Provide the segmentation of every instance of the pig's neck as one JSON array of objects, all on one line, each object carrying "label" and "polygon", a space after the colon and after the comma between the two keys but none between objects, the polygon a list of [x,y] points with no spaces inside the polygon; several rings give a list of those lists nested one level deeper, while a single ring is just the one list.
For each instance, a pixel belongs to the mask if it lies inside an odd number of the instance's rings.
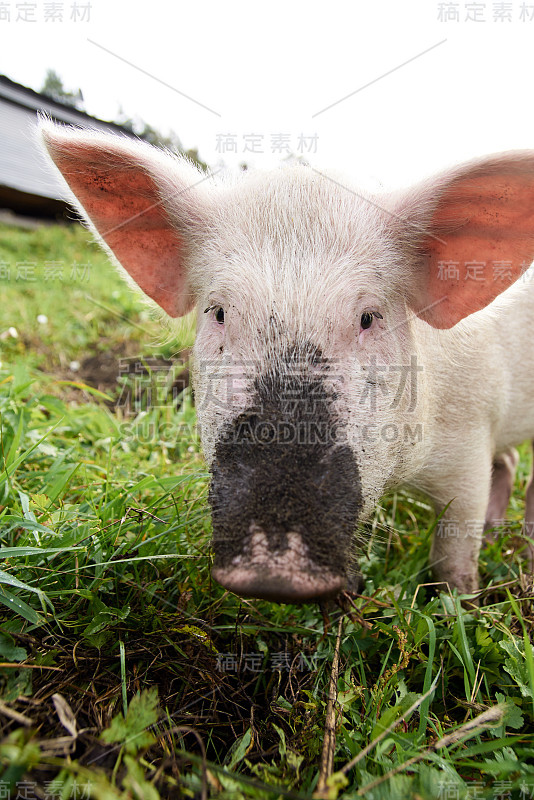
[{"label": "pig's neck", "polygon": [[428,490],[423,484],[433,482],[433,474],[448,468],[460,475],[460,466],[479,454],[479,460],[497,455],[507,447],[519,444],[529,438],[534,427],[534,406],[531,392],[534,352],[532,341],[534,329],[534,285],[517,282],[486,308],[468,317],[449,330],[437,330],[417,319],[412,320],[413,341],[417,342],[417,355],[423,368],[419,382],[421,398],[418,402],[418,418],[423,422],[423,438],[414,471],[407,481]]}]

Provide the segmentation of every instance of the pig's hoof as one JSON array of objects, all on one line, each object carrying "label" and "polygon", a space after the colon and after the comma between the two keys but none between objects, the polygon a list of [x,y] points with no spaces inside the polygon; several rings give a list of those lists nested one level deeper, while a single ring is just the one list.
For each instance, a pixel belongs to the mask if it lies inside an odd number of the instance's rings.
[{"label": "pig's hoof", "polygon": [[275,601],[296,603],[319,600],[334,596],[346,587],[346,575],[334,573],[326,567],[319,569],[310,559],[307,548],[298,532],[287,533],[285,546],[281,549],[271,549],[267,536],[262,530],[254,527],[249,542],[243,553],[233,558],[228,564],[220,565],[215,564],[212,572],[214,579],[227,589],[244,597],[251,597]]}]

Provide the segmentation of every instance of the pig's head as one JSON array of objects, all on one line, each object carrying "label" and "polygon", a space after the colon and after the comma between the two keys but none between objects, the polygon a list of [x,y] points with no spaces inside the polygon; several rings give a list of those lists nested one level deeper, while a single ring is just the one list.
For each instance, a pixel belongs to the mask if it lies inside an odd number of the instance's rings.
[{"label": "pig's head", "polygon": [[[188,162],[126,138],[42,124],[45,146],[75,195],[79,209],[108,252],[136,284],[172,318],[198,307],[195,359],[196,400],[203,448],[212,475],[210,495],[213,516],[214,576],[220,583],[239,594],[285,601],[302,601],[336,594],[346,586],[354,565],[357,523],[368,514],[384,490],[408,477],[424,446],[396,434],[405,422],[413,425],[424,418],[425,393],[417,381],[418,338],[427,326],[414,323],[417,316],[436,328],[447,328],[488,303],[519,275],[525,257],[524,236],[515,237],[512,249],[503,231],[517,206],[533,207],[523,177],[526,161],[522,154],[490,159],[456,170],[401,196],[366,197],[311,169],[300,167],[244,176],[236,183],[216,185]],[[465,279],[468,261],[507,259],[511,267],[505,280],[473,283]],[[459,262],[460,281],[443,282],[439,264]]]}]

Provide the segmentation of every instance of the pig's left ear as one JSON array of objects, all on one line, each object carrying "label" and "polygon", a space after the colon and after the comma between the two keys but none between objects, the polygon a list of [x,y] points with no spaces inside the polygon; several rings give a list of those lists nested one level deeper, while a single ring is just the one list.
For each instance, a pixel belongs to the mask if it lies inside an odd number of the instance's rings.
[{"label": "pig's left ear", "polygon": [[191,243],[199,231],[207,214],[208,200],[197,187],[206,178],[187,161],[163,152],[142,142],[122,136],[59,126],[47,121],[41,121],[40,130],[46,149],[74,194],[81,214],[97,234],[101,244],[142,290],[173,318],[188,313],[195,303],[188,281],[188,255]]},{"label": "pig's left ear", "polygon": [[405,257],[410,266],[410,275],[406,276],[410,295],[410,304],[416,314],[436,328],[449,328],[468,315],[483,308],[520,276],[534,259],[534,151],[518,151],[490,157],[465,165],[428,182],[404,195],[393,204],[394,224],[402,242]]}]

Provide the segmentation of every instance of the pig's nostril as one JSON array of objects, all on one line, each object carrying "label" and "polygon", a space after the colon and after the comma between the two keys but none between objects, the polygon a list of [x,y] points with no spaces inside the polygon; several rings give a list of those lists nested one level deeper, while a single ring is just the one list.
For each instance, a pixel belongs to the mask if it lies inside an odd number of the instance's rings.
[{"label": "pig's nostril", "polygon": [[345,588],[346,581],[344,577],[328,573],[320,575],[285,572],[275,572],[253,565],[244,565],[239,567],[221,568],[214,568],[212,573],[214,578],[225,588],[241,596],[270,600],[277,602],[298,603],[322,599],[336,595]]},{"label": "pig's nostril", "polygon": [[215,565],[212,573],[214,578],[226,588],[241,596],[265,599],[281,602],[303,602],[316,600],[336,595],[345,588],[346,579],[344,574],[336,574],[327,568],[318,568],[309,557],[308,549],[298,532],[287,532],[284,547],[280,549],[271,549],[267,535],[260,527],[253,525],[249,529],[251,535],[243,554],[233,558],[230,563],[222,566]]}]

